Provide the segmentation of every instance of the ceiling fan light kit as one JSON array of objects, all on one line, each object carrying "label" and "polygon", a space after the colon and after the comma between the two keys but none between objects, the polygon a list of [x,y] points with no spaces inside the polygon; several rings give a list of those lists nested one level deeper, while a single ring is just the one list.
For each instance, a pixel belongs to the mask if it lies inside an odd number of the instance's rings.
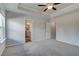
[{"label": "ceiling fan light kit", "polygon": [[49,6],[46,8],[51,9],[52,9],[52,6]]},{"label": "ceiling fan light kit", "polygon": [[47,5],[37,5],[40,6],[45,6],[46,8],[42,11],[44,12],[48,10],[49,9],[51,9],[56,10],[55,5],[58,5],[62,3],[47,3]]}]

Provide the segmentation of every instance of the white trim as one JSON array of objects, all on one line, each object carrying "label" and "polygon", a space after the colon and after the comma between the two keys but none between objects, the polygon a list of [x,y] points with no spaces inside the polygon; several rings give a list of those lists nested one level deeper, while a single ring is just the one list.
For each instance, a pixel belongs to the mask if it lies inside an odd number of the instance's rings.
[{"label": "white trim", "polygon": [[2,39],[4,40],[0,40],[1,45],[6,39]]},{"label": "white trim", "polygon": [[5,48],[5,40],[3,40],[1,44],[0,42],[1,46],[0,48],[1,48],[0,52],[0,56],[1,56]]},{"label": "white trim", "polygon": [[20,45],[24,45],[26,43],[20,43],[18,44],[6,45],[6,48],[9,47]]}]

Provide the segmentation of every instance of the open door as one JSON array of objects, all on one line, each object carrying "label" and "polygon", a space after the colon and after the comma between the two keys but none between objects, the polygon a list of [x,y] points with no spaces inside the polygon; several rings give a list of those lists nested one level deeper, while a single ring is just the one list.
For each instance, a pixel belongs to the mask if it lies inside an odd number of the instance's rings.
[{"label": "open door", "polygon": [[25,42],[31,42],[31,24],[29,20],[25,20]]}]

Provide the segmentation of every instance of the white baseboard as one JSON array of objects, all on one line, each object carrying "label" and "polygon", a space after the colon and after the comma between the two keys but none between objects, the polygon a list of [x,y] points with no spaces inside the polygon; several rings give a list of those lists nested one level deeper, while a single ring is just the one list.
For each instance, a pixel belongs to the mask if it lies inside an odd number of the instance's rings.
[{"label": "white baseboard", "polygon": [[0,56],[1,56],[5,48],[5,40],[2,44],[1,42],[0,49]]},{"label": "white baseboard", "polygon": [[9,47],[20,45],[23,45],[25,43],[18,43],[20,44],[16,44],[6,45],[6,48]]}]

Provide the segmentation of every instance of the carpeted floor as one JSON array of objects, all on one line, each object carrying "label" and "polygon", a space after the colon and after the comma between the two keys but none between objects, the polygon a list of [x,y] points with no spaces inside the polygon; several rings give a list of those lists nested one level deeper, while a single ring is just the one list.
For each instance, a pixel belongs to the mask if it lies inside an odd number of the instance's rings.
[{"label": "carpeted floor", "polygon": [[24,45],[19,45],[11,47],[6,48],[3,53],[2,56],[79,56],[79,46],[76,46],[64,43],[58,41],[52,40],[40,40],[42,41],[28,43]]}]

